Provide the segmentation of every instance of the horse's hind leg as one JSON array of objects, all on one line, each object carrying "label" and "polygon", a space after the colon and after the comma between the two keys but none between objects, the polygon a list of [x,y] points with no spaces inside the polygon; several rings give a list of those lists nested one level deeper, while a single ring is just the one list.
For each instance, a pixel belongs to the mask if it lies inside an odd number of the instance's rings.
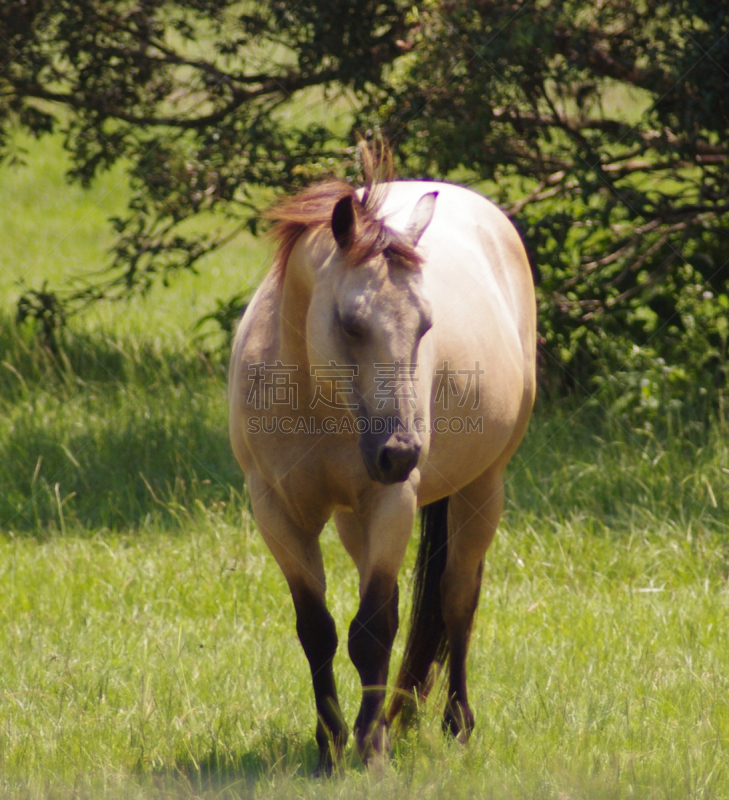
[{"label": "horse's hind leg", "polygon": [[333,671],[333,660],[338,644],[334,620],[328,612],[325,601],[325,576],[318,537],[322,525],[307,531],[294,524],[280,504],[275,494],[266,487],[260,487],[251,479],[251,493],[256,521],[263,537],[286,577],[293,599],[296,615],[296,629],[311,670],[317,714],[316,739],[319,751],[318,774],[330,774],[335,761],[341,757],[347,737],[347,728],[339,705]]},{"label": "horse's hind leg", "polygon": [[451,496],[449,504],[447,562],[441,581],[442,608],[449,649],[449,677],[448,696],[444,716],[444,728],[461,741],[465,741],[473,730],[474,718],[467,697],[466,661],[470,631],[479,596],[484,555],[493,538],[500,518],[503,505],[503,472],[499,470],[485,473],[476,480]]}]

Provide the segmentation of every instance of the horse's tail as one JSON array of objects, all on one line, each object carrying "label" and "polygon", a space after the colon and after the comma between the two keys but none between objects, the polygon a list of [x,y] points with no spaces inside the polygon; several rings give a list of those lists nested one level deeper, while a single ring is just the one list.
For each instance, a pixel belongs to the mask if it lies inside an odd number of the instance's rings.
[{"label": "horse's tail", "polygon": [[404,708],[407,716],[415,710],[418,700],[424,699],[432,687],[431,668],[434,662],[442,666],[448,656],[448,645],[442,611],[440,584],[446,563],[448,532],[447,528],[448,508],[448,496],[421,508],[421,535],[414,573],[413,595],[410,628],[396,687],[392,696],[387,716],[391,723]]}]

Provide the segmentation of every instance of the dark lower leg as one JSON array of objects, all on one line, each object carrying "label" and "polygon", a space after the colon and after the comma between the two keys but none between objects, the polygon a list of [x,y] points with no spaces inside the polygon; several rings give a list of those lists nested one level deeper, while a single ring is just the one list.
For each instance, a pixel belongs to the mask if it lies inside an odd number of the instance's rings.
[{"label": "dark lower leg", "polygon": [[466,675],[466,658],[468,639],[468,633],[466,629],[465,635],[456,635],[449,637],[450,659],[450,670],[448,696],[444,713],[443,724],[443,730],[462,741],[468,740],[474,726],[474,717],[468,702]]},{"label": "dark lower leg", "polygon": [[293,591],[294,602],[297,618],[297,632],[311,669],[317,715],[316,739],[319,750],[319,763],[317,771],[326,774],[330,773],[335,759],[341,756],[347,737],[347,730],[338,701],[332,663],[337,647],[337,636],[334,622],[322,599],[307,588]]},{"label": "dark lower leg", "polygon": [[458,608],[453,607],[453,595],[444,590],[444,615],[449,647],[449,682],[448,697],[444,714],[443,725],[444,730],[463,742],[469,738],[474,726],[474,717],[468,702],[467,690],[466,661],[471,627],[480,592],[482,569],[482,561],[476,576],[476,584],[469,601]]},{"label": "dark lower leg", "polygon": [[391,649],[398,625],[398,595],[397,584],[388,579],[375,577],[369,583],[349,631],[349,654],[361,678],[363,690],[362,704],[355,724],[355,734],[359,752],[365,760],[373,753],[380,753],[387,749],[387,726],[383,712]]}]

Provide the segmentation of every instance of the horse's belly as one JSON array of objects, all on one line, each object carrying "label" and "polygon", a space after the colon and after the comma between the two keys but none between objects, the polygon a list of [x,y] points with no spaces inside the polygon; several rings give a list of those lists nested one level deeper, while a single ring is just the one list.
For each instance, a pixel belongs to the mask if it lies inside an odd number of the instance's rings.
[{"label": "horse's belly", "polygon": [[492,374],[499,375],[500,381],[486,380],[480,384],[478,391],[464,392],[449,403],[434,402],[428,424],[428,438],[426,456],[420,463],[421,479],[419,497],[421,506],[461,489],[505,457],[518,428],[524,393],[523,371],[517,359],[502,359],[497,360],[498,368]]},{"label": "horse's belly", "polygon": [[491,425],[485,418],[462,419],[454,418],[454,425],[444,433],[434,432],[431,437],[430,448],[427,459],[421,465],[421,480],[418,494],[420,505],[424,505],[451,494],[472,482],[498,461],[513,436],[514,426],[506,424]]}]

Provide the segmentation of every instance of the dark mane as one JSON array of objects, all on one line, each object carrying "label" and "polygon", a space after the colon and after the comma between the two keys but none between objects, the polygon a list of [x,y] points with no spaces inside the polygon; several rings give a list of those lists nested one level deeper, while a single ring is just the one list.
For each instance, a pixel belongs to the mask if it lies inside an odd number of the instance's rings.
[{"label": "dark mane", "polygon": [[334,207],[338,201],[348,196],[353,199],[356,215],[355,235],[344,253],[349,264],[356,265],[383,253],[405,269],[420,269],[421,260],[414,248],[403,235],[387,227],[378,215],[385,197],[384,186],[393,179],[392,155],[382,146],[375,155],[367,145],[360,145],[365,180],[363,198],[359,200],[355,188],[343,180],[323,180],[280,202],[266,212],[266,217],[275,221],[270,237],[278,244],[271,269],[283,278],[288,260],[299,236],[309,229],[330,227]]}]

